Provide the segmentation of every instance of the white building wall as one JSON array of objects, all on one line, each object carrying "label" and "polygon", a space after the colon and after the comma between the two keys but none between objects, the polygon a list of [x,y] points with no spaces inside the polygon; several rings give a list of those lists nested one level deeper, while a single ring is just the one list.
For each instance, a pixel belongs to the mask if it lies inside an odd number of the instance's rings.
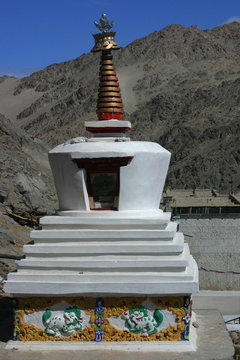
[{"label": "white building wall", "polygon": [[[188,218],[180,220],[180,230],[185,234],[185,240],[189,245],[191,253],[197,262],[199,269],[202,267],[215,270],[224,271],[231,271],[240,272],[240,217],[212,218]],[[240,290],[240,274],[233,274],[229,273],[225,274],[220,274],[213,272],[208,272],[201,270],[199,271],[200,283],[200,289],[211,290]]]}]

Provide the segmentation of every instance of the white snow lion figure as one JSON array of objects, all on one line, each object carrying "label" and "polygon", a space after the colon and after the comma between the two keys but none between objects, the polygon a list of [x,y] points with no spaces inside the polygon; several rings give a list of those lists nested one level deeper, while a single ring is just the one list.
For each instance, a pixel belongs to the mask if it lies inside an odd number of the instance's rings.
[{"label": "white snow lion figure", "polygon": [[163,319],[163,314],[157,309],[154,311],[153,316],[148,312],[148,310],[142,307],[138,307],[122,313],[122,318],[125,319],[125,331],[137,333],[142,336],[148,336],[157,332],[158,332],[158,328],[161,323],[162,323]]},{"label": "white snow lion figure", "polygon": [[83,317],[81,317],[81,310],[76,306],[72,306],[74,307],[69,307],[65,310],[63,314],[61,313],[52,313],[52,311],[48,309],[44,312],[42,319],[44,326],[46,327],[45,332],[47,335],[56,337],[67,336],[77,332],[75,331],[81,330],[82,328]]}]

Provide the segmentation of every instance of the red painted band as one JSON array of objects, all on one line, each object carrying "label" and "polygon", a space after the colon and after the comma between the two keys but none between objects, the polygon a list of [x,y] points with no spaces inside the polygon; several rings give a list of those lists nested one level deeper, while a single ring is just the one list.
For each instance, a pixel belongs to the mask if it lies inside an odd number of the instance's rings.
[{"label": "red painted band", "polygon": [[113,119],[118,120],[122,120],[123,118],[123,113],[103,113],[99,112],[98,115],[98,119],[101,120],[109,120]]}]

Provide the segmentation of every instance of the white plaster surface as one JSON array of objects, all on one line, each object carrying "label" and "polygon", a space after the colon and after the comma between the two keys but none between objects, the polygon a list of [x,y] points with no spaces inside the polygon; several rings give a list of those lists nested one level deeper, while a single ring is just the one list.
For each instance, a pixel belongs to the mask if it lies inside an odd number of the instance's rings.
[{"label": "white plaster surface", "polygon": [[[180,230],[185,234],[185,240],[189,245],[191,253],[197,261],[199,269],[201,267],[208,269],[222,271],[230,271],[240,272],[240,237],[239,233],[240,227],[240,217],[224,217],[222,218],[188,218],[180,220]],[[199,271],[200,281],[200,289],[209,290],[240,290],[240,274],[208,272],[201,270]]]},{"label": "white plaster surface", "polygon": [[88,139],[88,142],[97,142],[101,141],[108,142],[126,142],[130,141],[130,138],[125,136],[125,134],[123,133],[100,133],[102,134],[95,133],[92,137]]},{"label": "white plaster surface", "polygon": [[130,220],[142,219],[143,223],[145,218],[147,222],[152,219],[159,220],[159,223],[166,223],[166,219],[170,220],[169,213],[165,213],[160,209],[147,209],[143,210],[124,210],[120,212],[118,211],[102,211],[100,214],[99,211],[81,211],[77,210],[57,211],[58,215],[66,217],[75,217],[89,219],[96,219],[96,221],[100,220],[111,221],[111,219],[118,219],[119,221],[123,220],[132,219]]},{"label": "white plaster surface", "polygon": [[40,223],[43,229],[51,228],[52,229],[68,228],[73,229],[76,227],[79,229],[86,228],[97,228],[97,229],[106,227],[108,229],[123,229],[134,228],[141,229],[139,228],[161,229],[165,228],[170,221],[171,213],[165,213],[161,210],[156,210],[154,211],[123,211],[120,213],[116,211],[110,211],[99,213],[99,211],[93,211],[89,212],[81,211],[76,211],[74,216],[64,216],[62,212],[60,212],[61,217],[56,215],[50,216],[46,216],[40,219]]},{"label": "white plaster surface", "polygon": [[113,240],[122,239],[144,239],[148,240],[153,239],[172,240],[176,233],[176,228],[177,228],[175,223],[169,223],[163,230],[153,229],[140,229],[136,228],[128,229],[118,229],[118,232],[114,229],[97,229],[97,227],[93,229],[83,229],[79,230],[75,229],[45,230],[35,230],[31,231],[31,238],[37,241],[42,239],[46,242],[50,242],[52,240],[60,241],[62,239],[67,239],[68,241],[71,239],[76,239],[80,240],[87,239],[98,239],[96,240],[105,239],[109,239]]},{"label": "white plaster surface", "polygon": [[[149,294],[153,295],[166,294],[189,294],[198,291],[198,271],[197,266],[189,252],[188,244],[184,244],[183,233],[177,233],[177,224],[169,221],[169,216],[160,212],[158,216],[125,218],[120,218],[123,224],[128,226],[122,230],[114,228],[118,223],[118,218],[105,218],[102,225],[101,218],[83,218],[55,216],[42,219],[43,226],[48,225],[47,229],[31,231],[31,236],[35,244],[25,245],[24,250],[26,258],[18,261],[18,271],[8,275],[8,279],[4,286],[4,291],[17,295],[26,294],[35,296],[42,295],[61,295],[104,294],[135,295],[140,294],[144,295]],[[157,217],[161,221],[159,230]],[[71,225],[76,225],[72,230]]]},{"label": "white plaster surface", "polygon": [[111,294],[122,296],[135,295],[144,295],[148,294],[154,296],[160,295],[184,294],[189,294],[192,292],[197,292],[198,288],[197,277],[194,277],[192,281],[179,281],[179,279],[169,282],[167,278],[162,282],[157,282],[139,283],[133,282],[111,283],[111,284],[103,282],[93,283],[92,281],[88,283],[60,282],[55,281],[49,282],[36,281],[32,282],[30,281],[26,282],[20,281],[7,281],[4,291],[8,293],[12,293],[16,296],[28,295],[35,296],[78,296],[83,294],[91,296],[95,294],[105,296]]},{"label": "white plaster surface", "polygon": [[111,120],[104,120],[98,121],[100,120],[94,121],[85,121],[84,125],[86,126],[84,127],[101,128],[113,128],[113,129],[117,127],[118,128],[130,128],[131,130],[131,122],[122,120],[117,120],[113,119]]},{"label": "white plaster surface", "polygon": [[59,145],[49,152],[49,159],[57,191],[60,210],[89,210],[84,172],[71,160],[78,159],[83,159],[121,157],[131,156],[134,158],[129,165],[120,168],[120,176],[119,211],[130,210],[151,210],[158,209],[170,159],[170,153],[162,147],[156,143],[131,141],[127,142],[112,142],[98,141],[96,142],[88,142]]},{"label": "white plaster surface", "polygon": [[[55,174],[54,179],[59,201],[59,207],[65,209],[75,209],[89,211],[89,204],[87,191],[86,186],[85,172],[83,169],[79,169],[77,165],[72,160],[70,154],[62,153],[58,154],[57,161],[55,158],[49,157],[49,159],[53,174]],[[74,145],[65,145],[68,146],[80,145],[75,143]]]},{"label": "white plaster surface", "polygon": [[[196,341],[196,332],[197,331],[193,330],[193,334],[191,339],[187,342],[177,342],[172,341],[170,342],[166,341],[158,342],[118,342],[106,342],[98,343],[90,342],[92,343],[78,342],[63,342],[65,341],[57,342],[33,342],[35,341],[27,342],[18,342],[18,344],[13,341],[9,341],[5,348],[6,350],[15,349],[22,351],[45,351],[49,350],[53,351],[60,350],[68,352],[74,350],[82,351],[86,350],[105,351],[119,351],[124,353],[128,352],[147,353],[151,352],[162,353],[184,353],[193,352],[197,350]],[[106,353],[107,359],[110,354]],[[80,356],[79,352],[78,354],[79,358]]]},{"label": "white plaster surface", "polygon": [[[60,296],[108,294],[127,295],[191,294],[198,290],[198,271],[196,263],[190,254],[188,245],[184,243],[183,235],[177,232],[177,224],[170,221],[170,214],[165,214],[158,209],[170,159],[170,153],[157,143],[126,141],[105,141],[101,139],[93,142],[84,140],[72,141],[60,145],[50,151],[49,156],[59,200],[60,216],[47,217],[41,221],[43,230],[33,230],[31,234],[34,244],[24,246],[25,258],[17,262],[18,270],[15,274],[10,274],[4,286],[4,291],[16,295],[49,296],[53,295]],[[134,157],[129,164],[120,168],[120,186],[118,211],[90,211],[86,183],[86,172],[75,164],[73,159],[84,159],[126,157]]]},{"label": "white plaster surface", "polygon": [[81,244],[77,244],[73,243],[70,247],[69,244],[40,244],[33,247],[32,245],[24,245],[24,253],[29,255],[29,256],[37,254],[42,256],[50,254],[57,256],[66,254],[73,256],[90,254],[94,251],[94,254],[100,254],[104,255],[109,254],[117,254],[115,253],[126,255],[143,254],[150,255],[154,254],[159,255],[166,253],[179,253],[183,252],[183,248],[184,246],[182,237],[175,236],[176,239],[180,238],[180,241],[175,241],[170,244],[159,241],[148,241],[147,245],[145,241],[138,241],[136,245],[128,241],[116,241],[113,243],[108,241],[102,242],[100,247],[98,242],[94,242],[90,244],[87,242],[81,242]]},{"label": "white plaster surface", "polygon": [[193,309],[211,310],[216,309],[222,314],[229,315],[240,313],[240,291],[218,291],[204,290],[200,290],[199,292],[193,295]]}]

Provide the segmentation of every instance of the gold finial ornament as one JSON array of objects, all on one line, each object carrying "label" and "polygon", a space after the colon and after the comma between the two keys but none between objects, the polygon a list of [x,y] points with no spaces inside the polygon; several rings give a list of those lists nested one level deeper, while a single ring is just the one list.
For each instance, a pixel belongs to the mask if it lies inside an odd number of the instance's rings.
[{"label": "gold finial ornament", "polygon": [[102,31],[102,33],[94,34],[93,36],[95,40],[95,46],[91,51],[93,52],[102,51],[100,63],[99,82],[99,86],[97,108],[96,112],[97,112],[99,120],[122,120],[124,111],[123,112],[123,107],[120,89],[113,61],[113,57],[110,50],[120,49],[120,46],[116,43],[114,37],[116,32],[107,32],[113,27],[113,22],[110,23],[106,15],[107,14],[103,14],[98,23],[94,22],[95,26]]},{"label": "gold finial ornament", "polygon": [[102,51],[112,49],[120,49],[120,47],[116,42],[114,36],[115,38],[115,32],[107,32],[109,33],[104,32],[103,33],[95,34],[93,36],[95,40],[95,45],[91,51],[94,52]]},{"label": "gold finial ornament", "polygon": [[102,14],[102,16],[99,21],[99,22],[100,23],[94,22],[95,26],[103,33],[93,34],[93,36],[95,40],[95,45],[91,51],[94,52],[107,50],[112,49],[120,49],[120,46],[116,43],[115,38],[114,39],[116,33],[114,32],[109,32],[109,30],[113,27],[114,23],[113,21],[110,23],[108,18],[107,18],[106,14]]}]

